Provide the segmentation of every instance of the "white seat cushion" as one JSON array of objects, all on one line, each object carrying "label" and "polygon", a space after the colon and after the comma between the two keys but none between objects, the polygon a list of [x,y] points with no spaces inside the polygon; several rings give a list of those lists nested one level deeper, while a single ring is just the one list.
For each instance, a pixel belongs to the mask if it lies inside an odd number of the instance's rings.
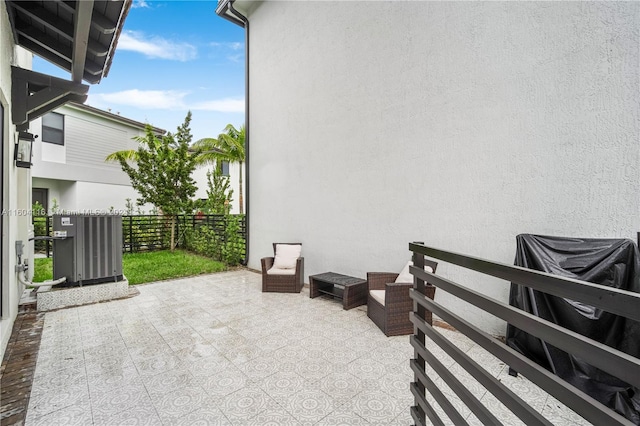
[{"label": "white seat cushion", "polygon": [[295,269],[297,260],[301,254],[301,245],[283,244],[276,244],[276,247],[274,263],[274,268],[283,269]]},{"label": "white seat cushion", "polygon": [[[413,283],[413,275],[409,272],[409,268],[413,265],[413,261],[409,261],[402,270],[395,281],[395,283]],[[433,269],[429,266],[425,266],[425,271],[433,273]]]},{"label": "white seat cushion", "polygon": [[275,267],[270,268],[272,269],[267,270],[267,275],[295,275],[296,271],[294,267],[294,269],[287,268],[289,269],[283,269]]},{"label": "white seat cushion", "polygon": [[372,298],[383,306],[385,305],[385,290],[370,290],[370,294]]}]

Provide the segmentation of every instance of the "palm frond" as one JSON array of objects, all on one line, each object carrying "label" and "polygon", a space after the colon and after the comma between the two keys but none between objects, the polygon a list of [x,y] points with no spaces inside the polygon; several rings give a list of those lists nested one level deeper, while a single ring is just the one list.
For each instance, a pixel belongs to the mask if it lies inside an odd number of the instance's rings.
[{"label": "palm frond", "polygon": [[192,154],[197,156],[196,163],[202,165],[212,165],[221,160],[227,160],[227,154],[220,148],[218,139],[212,138],[204,138],[197,141],[191,145],[190,150]]},{"label": "palm frond", "polygon": [[191,145],[192,148],[203,149],[212,149],[217,147],[217,143],[218,143],[217,139],[213,138],[204,138],[198,140]]},{"label": "palm frond", "polygon": [[105,159],[105,162],[119,162],[121,158],[126,161],[131,161],[135,162],[138,158],[138,151],[131,149],[129,150],[125,150],[117,151],[108,155]]}]

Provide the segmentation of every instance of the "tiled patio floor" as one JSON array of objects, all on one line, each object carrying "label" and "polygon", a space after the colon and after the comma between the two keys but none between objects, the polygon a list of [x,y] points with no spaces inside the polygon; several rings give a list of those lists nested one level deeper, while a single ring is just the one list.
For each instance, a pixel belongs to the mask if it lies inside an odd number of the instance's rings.
[{"label": "tiled patio floor", "polygon": [[[338,302],[325,298],[309,299],[307,288],[300,294],[261,293],[260,275],[249,271],[230,272],[139,286],[140,295],[133,298],[47,313],[27,415],[26,425],[269,425],[405,425],[413,423],[408,410],[414,401],[408,388],[413,376],[408,365],[413,353],[408,336],[386,338],[366,315],[366,306],[344,312]],[[446,335],[539,410],[555,424],[587,424],[522,377],[516,378],[507,375],[507,368],[458,333],[440,329]],[[467,377],[472,389],[508,425],[518,424],[517,420],[477,382]],[[462,377],[467,375],[443,353],[441,359]],[[461,408],[471,424],[480,424],[466,408]]]}]

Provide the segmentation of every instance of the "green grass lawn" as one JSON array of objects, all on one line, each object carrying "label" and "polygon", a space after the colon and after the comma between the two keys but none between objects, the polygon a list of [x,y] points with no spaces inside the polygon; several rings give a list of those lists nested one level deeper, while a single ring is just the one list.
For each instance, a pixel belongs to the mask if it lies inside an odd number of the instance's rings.
[{"label": "green grass lawn", "polygon": [[[139,253],[129,253],[123,254],[123,272],[130,284],[139,284],[162,280],[191,276],[208,273],[218,272],[226,270],[226,266],[222,263],[208,258],[180,250],[172,251],[159,251]],[[52,258],[35,258],[34,283],[52,279]]]},{"label": "green grass lawn", "polygon": [[51,280],[53,276],[52,269],[52,258],[34,258],[34,271],[33,282],[41,282],[47,280]]}]

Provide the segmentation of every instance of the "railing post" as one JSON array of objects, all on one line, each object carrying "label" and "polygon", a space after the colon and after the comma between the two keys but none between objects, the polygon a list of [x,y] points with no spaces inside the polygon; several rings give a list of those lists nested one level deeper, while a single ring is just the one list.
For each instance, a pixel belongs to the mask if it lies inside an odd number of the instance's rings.
[{"label": "railing post", "polygon": [[[414,283],[413,288],[422,295],[426,295],[426,286],[425,281],[414,276]],[[412,260],[415,267],[424,270],[425,263],[424,259],[424,255],[413,252],[412,256]],[[426,371],[426,362],[422,355],[414,348],[414,356],[421,371]],[[425,333],[414,325],[414,334],[422,347],[425,347],[426,342],[425,337]],[[414,301],[414,311],[421,320],[426,320],[426,309]],[[426,397],[426,388],[420,379],[414,374],[414,381],[416,384],[420,393]],[[416,404],[416,408],[422,424],[426,424],[426,414],[420,404]],[[424,244],[424,242],[414,242],[414,244]]]}]

